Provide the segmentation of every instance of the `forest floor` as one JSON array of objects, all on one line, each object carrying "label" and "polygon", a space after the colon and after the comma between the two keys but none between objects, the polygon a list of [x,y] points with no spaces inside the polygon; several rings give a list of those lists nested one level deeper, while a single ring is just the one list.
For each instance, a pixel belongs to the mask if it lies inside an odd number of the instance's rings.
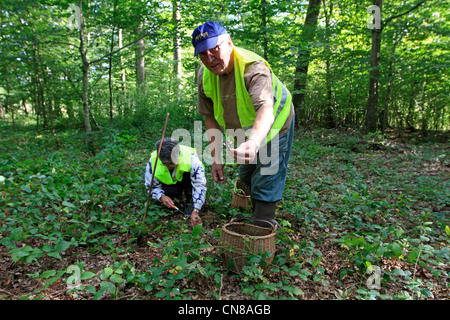
[{"label": "forest floor", "polygon": [[[1,199],[6,205],[0,214],[0,299],[75,300],[109,299],[128,300],[160,299],[253,300],[258,299],[343,300],[368,299],[449,299],[449,280],[449,182],[450,164],[448,136],[413,137],[409,134],[401,134],[362,136],[355,132],[319,130],[298,132],[291,157],[285,192],[278,206],[276,218],[285,231],[277,234],[275,258],[265,272],[259,264],[253,263],[238,276],[222,267],[217,248],[221,227],[236,215],[250,216],[249,211],[230,207],[234,182],[238,168],[231,166],[227,170],[228,184],[218,185],[208,182],[208,200],[202,211],[203,225],[193,229],[187,219],[179,214],[168,212],[152,201],[147,219],[143,220],[143,203],[142,176],[149,150],[136,150],[129,135],[125,144],[121,142],[126,135],[122,134],[104,144],[104,154],[100,153],[93,159],[74,149],[56,159],[63,152],[53,145],[50,135],[41,140],[28,135],[16,136],[1,134],[8,140],[19,140],[16,147],[4,146],[0,160],[0,175],[3,179]],[[70,145],[69,138],[59,138],[59,144]],[[29,143],[26,149],[21,143]]]}]

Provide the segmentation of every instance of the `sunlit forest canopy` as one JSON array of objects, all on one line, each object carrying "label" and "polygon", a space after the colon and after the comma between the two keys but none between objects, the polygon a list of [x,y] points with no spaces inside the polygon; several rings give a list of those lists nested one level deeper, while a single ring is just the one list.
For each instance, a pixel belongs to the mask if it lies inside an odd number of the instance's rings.
[{"label": "sunlit forest canopy", "polygon": [[[395,128],[418,130],[447,130],[449,126],[449,2],[439,0],[393,1],[318,0],[296,1],[249,0],[245,1],[85,1],[74,0],[68,1],[4,0],[0,8],[0,103],[1,118],[7,122],[24,117],[42,128],[79,127],[89,131],[109,122],[143,125],[152,120],[151,113],[161,107],[177,107],[192,111],[196,106],[196,74],[201,62],[193,56],[191,33],[196,26],[208,20],[220,22],[227,29],[236,45],[255,51],[269,61],[273,69],[293,93],[298,125],[359,128],[368,125],[371,131]],[[380,8],[379,18],[369,8],[373,4]],[[374,21],[378,28],[368,28]]]}]

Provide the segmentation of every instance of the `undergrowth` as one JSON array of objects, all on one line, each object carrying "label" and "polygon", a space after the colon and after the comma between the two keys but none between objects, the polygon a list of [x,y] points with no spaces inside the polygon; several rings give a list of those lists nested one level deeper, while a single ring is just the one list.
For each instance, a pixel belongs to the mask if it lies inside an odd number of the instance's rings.
[{"label": "undergrowth", "polygon": [[[271,265],[264,271],[261,256],[252,256],[240,275],[235,275],[223,268],[216,248],[221,226],[236,215],[251,215],[246,210],[230,208],[234,180],[237,176],[237,166],[227,166],[227,184],[217,185],[208,177],[208,194],[203,225],[191,229],[182,216],[163,210],[157,202],[149,202],[149,215],[144,219],[147,196],[143,184],[144,170],[155,141],[159,138],[161,126],[131,128],[104,128],[94,135],[97,151],[95,156],[87,153],[83,134],[75,130],[55,133],[37,132],[26,128],[15,132],[1,125],[0,168],[1,203],[0,220],[0,258],[2,267],[0,279],[0,298],[12,299],[275,299],[448,299],[449,251],[449,156],[447,144],[425,143],[398,143],[379,134],[364,136],[351,132],[321,130],[296,132],[283,200],[278,203],[277,219],[284,231],[277,234],[277,251]],[[187,120],[176,120],[171,130],[178,126],[192,130]]]}]

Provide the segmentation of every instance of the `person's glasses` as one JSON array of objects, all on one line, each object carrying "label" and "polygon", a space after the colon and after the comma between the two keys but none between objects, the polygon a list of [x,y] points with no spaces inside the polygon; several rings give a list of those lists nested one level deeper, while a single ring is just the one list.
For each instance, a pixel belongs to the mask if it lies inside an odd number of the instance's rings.
[{"label": "person's glasses", "polygon": [[220,46],[222,45],[225,40],[219,44],[212,48],[204,51],[198,54],[201,59],[206,58],[208,54],[208,50],[211,55],[213,55],[220,51]]}]

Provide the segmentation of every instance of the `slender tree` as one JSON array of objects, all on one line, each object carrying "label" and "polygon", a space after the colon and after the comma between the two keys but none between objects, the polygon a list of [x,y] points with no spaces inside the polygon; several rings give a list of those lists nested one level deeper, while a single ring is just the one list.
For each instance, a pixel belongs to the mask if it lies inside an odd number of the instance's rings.
[{"label": "slender tree", "polygon": [[[144,92],[145,92],[145,47],[144,38],[142,38],[137,41],[136,54],[135,68],[136,72],[136,87],[140,90]],[[143,33],[143,24],[144,23],[140,22],[136,29],[136,33],[140,35]]]},{"label": "slender tree", "polygon": [[84,33],[85,33],[84,27],[85,27],[83,16],[83,0],[78,0],[79,16],[79,50],[81,58],[82,64],[82,93],[83,115],[83,119],[87,142],[88,147],[91,152],[95,155],[95,150],[91,133],[92,131],[90,120],[90,111],[88,97],[88,87],[89,83],[88,81],[89,71],[90,65],[87,56],[86,42]]},{"label": "slender tree", "polygon": [[173,68],[173,72],[176,86],[175,91],[176,89],[176,95],[178,101],[181,97],[182,84],[181,83],[182,71],[181,36],[180,26],[181,22],[180,1],[176,0],[172,0],[172,11],[173,9],[172,18],[172,22],[174,26],[173,45],[173,59],[174,63]]},{"label": "slender tree", "polygon": [[377,125],[377,112],[379,89],[379,82],[380,72],[379,68],[381,51],[381,38],[382,30],[383,26],[381,17],[383,0],[373,0],[373,5],[377,7],[379,11],[379,16],[374,15],[375,19],[381,19],[378,21],[374,21],[374,27],[372,31],[372,42],[370,60],[369,92],[367,102],[367,106],[365,120],[365,130],[372,132],[376,131]]},{"label": "slender tree", "polygon": [[297,124],[305,123],[306,112],[303,105],[305,98],[305,93],[307,82],[308,69],[310,60],[310,56],[312,48],[312,43],[314,39],[320,10],[321,0],[310,0],[308,6],[306,16],[298,46],[297,60],[295,70],[294,90],[292,95],[296,114],[296,120]]}]

